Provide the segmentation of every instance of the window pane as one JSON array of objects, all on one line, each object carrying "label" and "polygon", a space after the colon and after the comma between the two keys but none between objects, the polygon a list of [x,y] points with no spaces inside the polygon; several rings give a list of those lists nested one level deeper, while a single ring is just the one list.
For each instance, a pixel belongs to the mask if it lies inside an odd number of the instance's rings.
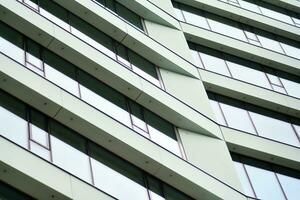
[{"label": "window pane", "polygon": [[230,76],[230,72],[229,74],[226,64],[224,60],[207,54],[201,53],[200,54],[201,58],[203,62],[205,69],[221,74],[228,76]]},{"label": "window pane", "polygon": [[259,40],[263,47],[271,50],[274,51],[281,53],[284,53],[278,41],[276,41],[272,39],[267,38],[259,35],[257,35],[259,39]]},{"label": "window pane", "polygon": [[242,163],[236,162],[234,162],[235,167],[239,177],[240,182],[241,180],[242,187],[246,195],[253,197],[255,197],[253,190],[250,184],[249,180],[245,171]]},{"label": "window pane", "polygon": [[51,147],[53,162],[55,164],[78,177],[90,183],[91,183],[91,170],[89,161],[89,157],[87,155],[76,149],[64,142],[60,140],[55,137],[51,136]]},{"label": "window pane", "polygon": [[6,55],[19,62],[23,64],[25,60],[23,46],[23,38],[21,34],[11,28],[7,25],[1,22],[0,23],[0,52],[2,52]]},{"label": "window pane", "polygon": [[210,99],[210,104],[213,109],[215,115],[218,123],[219,123],[226,126],[226,123],[220,108],[218,104],[218,102],[211,100]]},{"label": "window pane", "polygon": [[277,119],[261,115],[256,113],[250,112],[251,117],[255,125],[259,135],[265,137],[296,146],[300,146],[297,138],[295,133],[292,128],[291,124]]},{"label": "window pane", "polygon": [[6,123],[0,123],[0,134],[9,139],[22,146],[26,148],[28,148],[28,127],[26,119],[26,109],[25,105],[6,93],[0,91],[0,121]]},{"label": "window pane", "polygon": [[256,194],[258,198],[262,199],[283,200],[285,199],[274,173],[275,172],[266,171],[266,170],[247,165],[245,165],[247,171]]},{"label": "window pane", "polygon": [[80,70],[78,73],[78,79],[80,84],[85,87],[99,95],[109,101],[118,106],[124,110],[127,110],[127,106],[126,99],[123,95],[112,88],[96,79],[90,75]]},{"label": "window pane", "polygon": [[6,123],[0,123],[0,134],[5,137],[21,146],[25,148],[28,148],[28,130],[27,121],[7,110],[2,107],[0,107],[0,121]]},{"label": "window pane", "polygon": [[263,72],[256,70],[234,63],[227,61],[228,66],[231,73],[234,78],[256,85],[270,89],[271,89],[270,85],[264,72]]},{"label": "window pane", "polygon": [[293,24],[293,22],[291,18],[291,17],[288,16],[279,12],[273,11],[273,10],[262,7],[260,7],[261,12],[262,10],[263,15],[265,15],[274,19],[275,19],[291,24]]},{"label": "window pane", "polygon": [[106,99],[102,97],[85,87],[81,85],[80,84],[81,97],[83,100],[100,110],[110,116],[122,123],[128,126],[132,126],[131,125],[129,114],[126,110],[124,110]]},{"label": "window pane", "polygon": [[225,116],[227,122],[230,127],[238,129],[244,131],[254,134],[256,134],[254,128],[250,119],[246,111],[242,109],[228,105],[221,103],[220,104],[222,109]]},{"label": "window pane", "polygon": [[240,29],[223,23],[215,21],[215,20],[208,19],[209,24],[212,30],[214,31],[225,35],[231,37],[244,41],[248,41],[247,40],[243,31],[243,30]]},{"label": "window pane", "polygon": [[70,30],[70,27],[68,23],[68,11],[63,8],[55,3],[51,1],[39,1],[40,9],[40,13],[51,21],[68,31]]},{"label": "window pane", "polygon": [[27,39],[26,42],[26,62],[30,63],[32,65],[37,68],[41,70],[43,70],[43,67],[41,59],[41,54],[40,56],[41,49],[39,45],[33,41],[29,39]]},{"label": "window pane", "polygon": [[176,8],[173,9],[175,9],[175,13],[177,17],[180,21],[185,21],[183,17],[183,15],[180,9]]},{"label": "window pane", "polygon": [[155,129],[156,129],[161,132],[173,139],[177,141],[176,136],[174,128],[172,124],[163,119],[151,112],[145,109],[144,111],[144,115],[146,123],[148,124]]},{"label": "window pane", "polygon": [[86,22],[82,20],[74,15],[70,15],[71,32],[78,37],[97,49],[112,58],[115,59],[115,54],[113,48],[113,40],[101,31],[95,28]]},{"label": "window pane", "polygon": [[48,144],[48,133],[43,130],[32,124],[30,124],[31,128],[31,139],[37,142],[43,146],[46,147],[50,146]]},{"label": "window pane", "polygon": [[60,72],[50,66],[46,64],[45,65],[45,77],[52,82],[66,90],[71,93],[75,95],[75,96],[79,96],[78,83],[78,82]]},{"label": "window pane", "polygon": [[155,78],[158,79],[157,73],[154,64],[150,62],[144,58],[134,52],[130,50],[128,50],[128,53],[129,59],[132,64],[145,72]]},{"label": "window pane", "polygon": [[149,135],[150,133],[150,139],[156,143],[160,145],[173,153],[181,157],[181,154],[178,142],[175,140],[169,137],[165,134],[152,127],[148,125]]},{"label": "window pane", "polygon": [[97,161],[91,158],[91,162],[93,171],[94,183],[96,187],[110,194],[118,199],[123,200],[133,199],[148,200],[148,195],[146,189],[140,185],[119,173]]},{"label": "window pane", "polygon": [[197,67],[204,68],[202,64],[202,61],[200,60],[199,53],[197,51],[193,50],[191,50],[192,57],[194,58],[195,63]]},{"label": "window pane", "polygon": [[300,49],[292,46],[290,45],[286,45],[288,44],[281,43],[281,45],[287,55],[292,56],[292,57],[300,59]]},{"label": "window pane", "polygon": [[192,200],[191,198],[169,186],[165,184],[163,184],[163,188],[165,197],[166,200]]},{"label": "window pane", "polygon": [[20,192],[14,188],[2,182],[0,182],[0,199],[5,200],[32,200],[32,198],[28,196],[23,193]]},{"label": "window pane", "polygon": [[300,84],[286,79],[281,78],[281,81],[285,88],[288,94],[295,97],[300,98]]},{"label": "window pane", "polygon": [[185,11],[183,11],[183,14],[186,20],[186,22],[187,22],[194,25],[210,30],[210,28],[207,22],[206,18],[199,15],[196,15],[196,14]]},{"label": "window pane", "polygon": [[116,3],[116,11],[118,15],[119,15],[127,21],[129,22],[138,28],[142,30],[143,30],[142,22],[140,16],[135,13],[124,6],[117,2]]},{"label": "window pane", "polygon": [[90,156],[96,161],[109,168],[121,175],[128,178],[129,179],[142,186],[144,186],[143,172],[140,169],[129,163],[124,160],[116,155],[113,154],[107,150],[93,143],[89,143],[89,148]]},{"label": "window pane", "polygon": [[43,158],[49,161],[50,161],[50,154],[49,150],[43,147],[38,144],[37,144],[34,142],[30,141],[30,151]]},{"label": "window pane", "polygon": [[277,174],[279,180],[288,199],[289,200],[298,200],[300,195],[300,180],[292,177],[286,176],[281,174]]}]

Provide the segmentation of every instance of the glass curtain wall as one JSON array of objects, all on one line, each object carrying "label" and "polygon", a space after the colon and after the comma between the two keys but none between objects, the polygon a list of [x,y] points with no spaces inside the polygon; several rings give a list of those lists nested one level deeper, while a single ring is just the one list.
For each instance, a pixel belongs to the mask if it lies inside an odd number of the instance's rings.
[{"label": "glass curtain wall", "polygon": [[210,71],[230,77],[236,79],[255,85],[262,87],[284,94],[298,98],[300,98],[300,79],[296,76],[282,71],[276,70],[266,66],[247,60],[231,55],[206,47],[197,44],[189,43],[193,57],[198,67]]},{"label": "glass curtain wall", "polygon": [[[149,61],[130,49],[118,42],[101,31],[75,15],[54,2],[50,0],[41,0],[37,1],[29,0],[18,0],[25,5],[33,9],[41,15],[72,34],[81,40],[85,42],[102,53],[106,55],[119,63],[130,70],[134,71],[137,74],[150,82],[155,85],[163,89],[163,85],[159,73],[158,67]],[[117,6],[121,8],[121,5]]]},{"label": "glass curtain wall", "polygon": [[[0,23],[0,51],[11,58],[55,84],[91,105],[95,108],[108,115],[123,124],[133,129],[140,134],[146,137],[175,154],[182,157],[182,150],[178,142],[176,134],[175,127],[170,123],[136,103],[107,85],[65,60],[26,37],[3,23]],[[15,128],[13,125],[11,128]]]},{"label": "glass curtain wall", "polygon": [[291,117],[269,110],[250,104],[233,99],[213,93],[208,93],[209,95],[211,105],[215,113],[216,118],[218,123],[224,126],[228,126],[228,127],[246,132],[250,134],[257,135],[269,139],[276,141],[294,146],[298,148],[300,147],[299,130],[300,124],[300,120],[296,118]]},{"label": "glass curtain wall", "polygon": [[191,24],[199,27],[205,29],[242,41],[254,45],[276,52],[282,54],[298,59],[300,59],[300,45],[298,42],[285,38],[279,36],[272,33],[261,30],[223,17],[201,10],[175,2],[173,3],[177,17],[180,20]]},{"label": "glass curtain wall", "polygon": [[193,200],[191,198],[160,180],[148,174],[142,170],[77,133],[24,103],[0,89],[0,120],[7,123],[0,123],[0,135],[6,138],[48,161],[88,183],[120,200],[136,199],[143,200],[165,200]]},{"label": "glass curtain wall", "polygon": [[250,196],[256,198],[260,199],[285,200],[295,200],[299,199],[300,193],[300,172],[273,164],[265,162],[251,158],[232,153],[232,157],[243,188],[245,193]]},{"label": "glass curtain wall", "polygon": [[259,0],[218,0],[247,10],[260,14],[279,21],[298,27],[300,27],[300,18],[299,14],[293,12],[267,3]]}]

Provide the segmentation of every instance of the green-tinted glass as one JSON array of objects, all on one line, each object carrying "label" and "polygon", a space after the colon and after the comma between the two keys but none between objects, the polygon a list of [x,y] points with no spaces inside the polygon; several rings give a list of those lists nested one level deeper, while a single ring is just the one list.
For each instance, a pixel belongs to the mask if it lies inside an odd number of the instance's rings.
[{"label": "green-tinted glass", "polygon": [[67,23],[68,23],[68,11],[59,5],[53,2],[54,1],[44,0],[40,0],[39,3],[40,7],[57,17],[63,21]]},{"label": "green-tinted glass", "polygon": [[117,14],[123,18],[127,21],[129,22],[140,29],[143,30],[143,26],[142,24],[141,17],[134,12],[130,10],[124,6],[119,3],[116,3],[116,10]]},{"label": "green-tinted glass", "polygon": [[32,200],[34,199],[25,194],[10,186],[2,182],[0,182],[0,199],[3,200]]},{"label": "green-tinted glass", "polygon": [[0,21],[0,37],[1,37],[9,41],[19,47],[23,49],[23,38],[22,34],[21,34],[4,23]]},{"label": "green-tinted glass", "polygon": [[[114,50],[113,47],[113,39],[108,36],[101,31],[97,29],[83,20],[72,14],[70,14],[70,25],[78,30],[91,38],[112,51]],[[92,44],[91,44],[92,46],[94,45]]]},{"label": "green-tinted glass", "polygon": [[47,131],[47,117],[45,115],[38,111],[33,109],[30,109],[30,122],[36,126],[46,131]]},{"label": "green-tinted glass", "polygon": [[136,53],[130,50],[128,50],[128,53],[129,59],[131,63],[145,72],[150,75],[157,79],[158,79],[157,73],[154,64],[150,62]]},{"label": "green-tinted glass", "polygon": [[145,110],[144,113],[146,123],[170,137],[174,139],[175,140],[177,140],[175,132],[173,125],[155,114],[147,110]]},{"label": "green-tinted glass", "polygon": [[89,148],[90,156],[107,166],[127,177],[141,185],[144,186],[143,175],[142,170],[141,170],[133,165],[124,160],[108,151],[93,143],[89,143]]},{"label": "green-tinted glass", "polygon": [[42,54],[43,57],[43,61],[48,65],[54,68],[74,80],[76,80],[76,68],[74,65],[60,57],[53,53],[45,49]]},{"label": "green-tinted glass", "polygon": [[2,90],[0,90],[0,106],[1,106],[13,113],[26,120],[26,106],[25,104],[14,97],[10,95]]},{"label": "green-tinted glass", "polygon": [[96,93],[102,97],[113,103],[118,106],[125,110],[127,110],[126,99],[123,95],[105,84],[101,82],[95,78],[88,74],[80,70],[78,73],[78,77],[79,83]]},{"label": "green-tinted glass", "polygon": [[86,146],[87,141],[81,136],[77,133],[68,128],[53,120],[51,120],[50,123],[50,131],[51,135],[52,135],[73,147],[82,152],[85,153],[87,149]]}]

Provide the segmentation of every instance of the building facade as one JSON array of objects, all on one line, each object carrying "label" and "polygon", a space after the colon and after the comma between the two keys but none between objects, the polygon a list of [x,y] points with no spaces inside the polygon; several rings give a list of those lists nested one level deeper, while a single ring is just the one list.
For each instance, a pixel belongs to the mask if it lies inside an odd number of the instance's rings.
[{"label": "building facade", "polygon": [[0,199],[83,200],[89,199],[122,200],[213,200],[217,199],[234,200],[262,199],[267,200],[299,200],[300,193],[300,0],[112,0],[0,0]]}]

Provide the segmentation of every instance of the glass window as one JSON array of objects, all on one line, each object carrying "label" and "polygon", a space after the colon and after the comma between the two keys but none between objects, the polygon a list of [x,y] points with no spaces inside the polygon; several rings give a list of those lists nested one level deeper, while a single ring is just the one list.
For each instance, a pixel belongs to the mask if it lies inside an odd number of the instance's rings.
[{"label": "glass window", "polygon": [[[150,62],[134,52],[130,50],[128,50],[128,55],[129,59],[132,64],[153,77],[156,79],[158,79],[157,72],[156,73],[156,68],[153,63]],[[133,69],[134,71],[134,68]]]},{"label": "glass window", "polygon": [[274,172],[269,171],[255,167],[247,165],[245,165],[247,171],[252,184],[254,188],[256,194],[259,199],[265,199],[280,200],[284,200],[285,198],[283,194],[276,178]]},{"label": "glass window", "polygon": [[291,17],[288,16],[279,12],[273,11],[273,10],[262,7],[260,7],[260,9],[263,15],[270,17],[274,19],[276,19],[280,21],[287,22],[285,23],[293,24],[293,22],[291,18]]},{"label": "glass window", "polygon": [[253,197],[255,197],[254,193],[248,178],[245,170],[242,163],[236,162],[234,162],[235,167],[239,177],[240,181],[242,185],[242,187],[246,195]]},{"label": "glass window", "polygon": [[30,112],[30,123],[31,121],[30,128],[30,139],[45,147],[45,148],[49,148],[48,133],[47,134],[48,129],[47,124],[47,118],[42,114],[36,111],[31,109]]},{"label": "glass window", "polygon": [[299,98],[300,98],[300,84],[283,78],[281,78],[281,81],[284,86],[284,87],[289,95]]},{"label": "glass window", "polygon": [[90,166],[89,157],[85,154],[66,143],[62,141],[51,135],[50,137],[51,141],[51,148],[53,163],[57,165],[62,168],[87,182],[91,183],[91,170]]},{"label": "glass window", "polygon": [[116,45],[117,59],[118,61],[125,65],[125,66],[130,68],[131,66],[130,61],[129,63],[128,53],[128,49],[123,45],[119,43]]},{"label": "glass window", "polygon": [[49,51],[43,51],[43,58],[45,63],[44,64],[45,77],[52,82],[73,94],[76,96],[79,96],[78,82],[76,80],[76,67],[65,60],[61,58]]},{"label": "glass window", "polygon": [[194,59],[195,63],[197,67],[204,68],[202,64],[202,62],[199,56],[199,53],[197,51],[193,50],[191,50],[192,56]]},{"label": "glass window", "polygon": [[149,111],[145,109],[144,111],[144,115],[146,123],[155,129],[163,133],[169,137],[177,141],[175,131],[173,125],[150,111]]},{"label": "glass window", "polygon": [[281,53],[284,53],[281,47],[279,42],[272,39],[267,38],[259,35],[257,35],[258,38],[263,47],[271,50],[274,51]]},{"label": "glass window", "polygon": [[47,0],[49,1],[40,0],[39,2],[40,8],[40,13],[48,19],[56,24],[61,27],[68,31],[70,30],[70,27],[68,23],[68,11],[63,8],[55,3],[51,1]]},{"label": "glass window", "polygon": [[130,118],[128,113],[127,108],[126,98],[121,94],[104,84],[85,73],[79,70],[79,79],[80,83],[81,98],[88,103],[119,121],[128,126],[131,126]]},{"label": "glass window", "polygon": [[246,67],[239,64],[227,61],[226,60],[229,69],[233,77],[240,80],[257,85],[263,87],[270,89],[271,89],[269,82],[264,72],[263,72]]},{"label": "glass window", "polygon": [[29,142],[30,146],[30,151],[43,158],[49,161],[50,161],[51,157],[50,155],[50,151],[47,149],[36,143],[32,141]]},{"label": "glass window", "polygon": [[200,56],[203,62],[205,69],[221,74],[228,76],[230,76],[228,69],[224,60],[210,55],[204,53],[200,53]]},{"label": "glass window", "polygon": [[221,110],[218,104],[219,103],[213,100],[210,100],[210,104],[213,109],[214,112],[218,123],[219,123],[226,126],[226,122],[224,118]]},{"label": "glass window", "polygon": [[23,46],[23,36],[19,33],[11,28],[7,25],[1,22],[0,23],[0,51],[4,53],[6,55],[19,62],[23,64],[25,60]]},{"label": "glass window", "polygon": [[206,29],[210,30],[210,27],[209,26],[206,18],[202,16],[192,13],[185,11],[183,11],[183,14],[186,20],[186,22],[188,22],[189,23],[203,28]]},{"label": "glass window", "polygon": [[166,200],[192,200],[191,198],[169,186],[170,185],[163,184],[163,188],[164,194]]},{"label": "glass window", "polygon": [[66,90],[71,93],[75,95],[75,96],[79,96],[78,83],[78,82],[69,77],[57,70],[50,66],[46,64],[45,65],[45,77],[52,82]]},{"label": "glass window", "polygon": [[163,198],[163,192],[162,183],[155,178],[151,176],[147,176],[147,182],[149,190],[149,195],[150,193],[151,200],[165,200],[165,198]]},{"label": "glass window", "polygon": [[241,6],[242,7],[246,9],[257,13],[261,13],[261,12],[258,6],[254,4],[244,0],[239,0],[239,2]]},{"label": "glass window", "polygon": [[116,11],[118,15],[119,15],[127,21],[129,22],[138,28],[142,30],[143,30],[143,26],[142,24],[141,17],[135,13],[124,6],[117,2],[116,3]]},{"label": "glass window", "polygon": [[298,200],[300,195],[300,180],[292,177],[286,176],[281,174],[277,174],[279,181],[288,199],[289,200]]},{"label": "glass window", "polygon": [[136,199],[148,199],[147,189],[144,187],[143,176],[142,171],[132,165],[128,164],[123,160],[113,155],[109,152],[93,144],[90,144],[90,148],[91,161],[95,186],[121,200]]},{"label": "glass window", "polygon": [[290,144],[296,146],[300,146],[299,142],[295,133],[290,123],[285,122],[277,119],[268,117],[257,113],[249,112],[252,119],[254,123],[259,135],[265,137],[279,141]]},{"label": "glass window", "polygon": [[291,56],[295,58],[300,59],[300,49],[292,46],[290,45],[286,45],[288,44],[281,43],[281,45],[287,55]]},{"label": "glass window", "polygon": [[225,35],[231,37],[247,42],[247,41],[246,37],[244,33],[241,29],[228,25],[214,20],[208,19],[209,24],[211,28],[211,30]]},{"label": "glass window", "polygon": [[12,97],[3,92],[0,92],[0,121],[6,123],[0,123],[0,134],[5,137],[23,147],[27,148],[28,146],[28,125],[26,120],[26,108],[24,104],[17,101]]},{"label": "glass window", "polygon": [[30,197],[23,193],[8,185],[2,182],[0,182],[0,199],[5,200],[32,200],[34,199]]},{"label": "glass window", "polygon": [[69,172],[90,183],[91,183],[91,174],[89,161],[89,157],[86,155],[87,147],[86,145],[87,141],[77,133],[76,133],[60,124],[54,121],[51,121],[50,125],[51,137],[50,135],[51,144],[51,148],[53,163],[59,166]]},{"label": "glass window", "polygon": [[71,32],[79,38],[83,40],[95,48],[112,58],[115,59],[116,54],[115,56],[113,45],[113,40],[108,36],[99,30],[95,28],[86,22],[76,16],[72,14],[71,13],[70,18]]},{"label": "glass window", "polygon": [[38,69],[42,71],[43,71],[43,64],[41,58],[41,50],[40,45],[39,45],[33,41],[29,39],[27,39],[26,42],[26,66],[30,68],[31,67],[37,68]]},{"label": "glass window", "polygon": [[177,17],[180,21],[185,21],[183,15],[182,11],[180,9],[176,8],[174,8],[175,12],[175,13]]},{"label": "glass window", "polygon": [[244,131],[254,134],[256,134],[255,130],[250,119],[248,114],[246,110],[221,103],[220,104],[222,109],[225,116],[227,122],[230,127],[238,129]]}]

